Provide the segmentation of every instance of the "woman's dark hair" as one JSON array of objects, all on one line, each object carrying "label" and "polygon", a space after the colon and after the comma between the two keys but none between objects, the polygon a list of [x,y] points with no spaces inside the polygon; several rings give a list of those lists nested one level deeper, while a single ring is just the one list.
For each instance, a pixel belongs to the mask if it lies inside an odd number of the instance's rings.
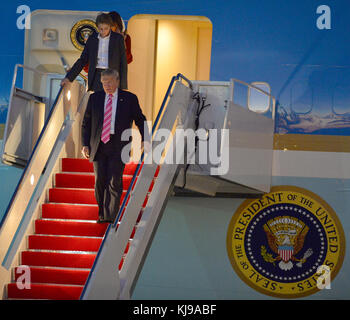
[{"label": "woman's dark hair", "polygon": [[109,12],[109,15],[112,19],[113,24],[117,25],[118,28],[120,32],[123,32],[123,23],[120,15],[116,11],[113,11]]},{"label": "woman's dark hair", "polygon": [[98,15],[96,19],[96,25],[98,26],[100,24],[106,24],[112,26],[113,26],[113,22],[111,17],[110,15],[105,13],[102,13]]}]

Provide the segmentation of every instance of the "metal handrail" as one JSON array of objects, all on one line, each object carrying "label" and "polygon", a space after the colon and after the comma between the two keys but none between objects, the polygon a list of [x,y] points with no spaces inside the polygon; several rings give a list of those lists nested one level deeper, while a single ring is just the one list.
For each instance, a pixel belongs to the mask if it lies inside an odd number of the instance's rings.
[{"label": "metal handrail", "polygon": [[231,81],[231,82],[235,82],[240,83],[249,87],[257,90],[264,94],[268,95],[270,98],[274,99],[274,97],[269,93],[258,87],[251,84],[245,82],[241,80],[232,78]]},{"label": "metal handrail", "polygon": [[17,69],[19,67],[23,67],[21,68],[26,69],[42,75],[46,75],[49,73],[41,71],[40,71],[36,69],[30,67],[22,64],[16,64]]},{"label": "metal handrail", "polygon": [[37,148],[41,141],[45,131],[51,118],[57,104],[59,100],[61,94],[63,90],[63,87],[61,87],[50,110],[47,120],[45,122],[40,134],[38,138],[31,154],[29,158],[26,166],[23,171],[19,181],[15,190],[8,205],[8,206],[2,219],[0,222],[0,230],[11,208],[18,191],[20,188],[23,180],[26,175],[27,171],[30,166],[32,158],[35,153]]},{"label": "metal handrail", "polygon": [[233,78],[232,77],[231,82],[233,86],[233,90],[232,90],[230,99],[233,103],[234,93],[233,95],[234,87],[234,83],[236,82],[244,85],[248,87],[256,90],[268,96],[269,96],[273,103],[272,106],[272,115],[274,120],[275,114],[276,98],[270,93],[269,93],[258,87],[238,79]]},{"label": "metal handrail", "polygon": [[[137,176],[141,168],[144,157],[144,151],[142,154],[126,194],[121,205],[116,218],[113,224],[109,224],[106,231],[105,235],[102,241],[91,269],[82,292],[80,298],[83,297],[92,274],[96,266],[98,259],[100,256],[104,245],[106,240],[109,233],[112,228],[117,232],[117,225],[120,219],[120,217],[124,209],[125,209],[127,200],[131,192],[136,181]],[[170,94],[175,82],[181,79],[187,82],[190,88],[193,89],[192,82],[180,73],[175,76],[173,76],[170,83],[154,123],[152,127],[151,137],[152,137],[158,124],[165,107],[167,99],[169,98]]]},{"label": "metal handrail", "polygon": [[[186,81],[190,86],[190,88],[192,88],[192,84],[190,80],[189,80],[181,74],[180,73],[175,76],[173,76],[166,93],[161,106],[158,112],[157,116],[153,125],[152,128],[151,136],[153,137],[153,135],[158,124],[165,107],[166,102],[169,96],[170,96],[171,90],[176,80],[182,79]],[[125,207],[127,199],[130,194],[136,180],[136,178],[139,173],[144,157],[144,152],[143,152],[140,159],[137,167],[135,171],[131,182],[127,191],[127,193],[125,197],[124,198],[116,219],[113,225],[113,228],[116,228],[117,223]]]},{"label": "metal handrail", "polygon": [[[7,117],[5,126],[4,130],[4,134],[3,137],[6,138],[7,136],[8,126],[8,122],[10,114],[13,96],[14,94],[15,86],[17,79],[18,68],[20,67],[24,69],[26,69],[35,73],[46,76],[48,73],[43,72],[21,64],[16,64],[14,70],[14,74],[12,80],[11,88],[10,91],[10,95],[9,108],[7,112]],[[1,155],[3,155],[5,148],[5,141],[6,143],[5,139],[1,149]],[[1,223],[0,226],[1,228]]]},{"label": "metal handrail", "polygon": [[[68,88],[67,101],[65,99],[65,88],[61,87],[49,112],[48,117],[42,129],[18,184],[6,212],[5,218],[2,222],[4,226],[1,231],[0,236],[4,241],[4,245],[1,250],[2,265],[6,270],[10,267],[28,226],[38,205],[45,186],[57,161],[59,155],[69,133],[72,127],[77,110],[81,107],[81,103],[86,100],[84,94],[82,97],[83,89],[82,84],[74,83],[73,88]],[[71,99],[70,94],[71,89],[76,94],[75,98]],[[23,195],[26,200],[29,196],[29,201],[23,202]],[[60,113],[62,105],[64,113]]]}]

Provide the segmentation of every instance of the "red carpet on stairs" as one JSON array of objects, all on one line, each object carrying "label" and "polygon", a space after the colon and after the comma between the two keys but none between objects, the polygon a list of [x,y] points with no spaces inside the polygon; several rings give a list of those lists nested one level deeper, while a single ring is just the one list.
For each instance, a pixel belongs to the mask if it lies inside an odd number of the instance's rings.
[{"label": "red carpet on stairs", "polygon": [[[92,163],[84,159],[61,159],[61,172],[55,175],[55,187],[49,189],[49,202],[42,205],[42,217],[35,221],[35,234],[29,235],[27,241],[27,250],[21,252],[20,257],[21,266],[28,266],[30,271],[30,289],[22,288],[16,283],[21,280],[22,271],[18,267],[14,268],[12,282],[7,285],[7,299],[62,299],[67,300],[79,298],[107,228],[109,224],[97,224],[98,210],[94,194],[94,179]],[[135,162],[126,165],[123,178],[123,195],[121,201],[123,201],[137,166]],[[123,255],[127,254],[130,244],[130,240]],[[132,239],[136,229],[136,225],[130,237]],[[137,223],[141,220],[142,210],[138,218]],[[118,266],[122,268],[124,257]],[[142,206],[147,204],[147,196]],[[152,184],[149,192],[153,188]]]}]

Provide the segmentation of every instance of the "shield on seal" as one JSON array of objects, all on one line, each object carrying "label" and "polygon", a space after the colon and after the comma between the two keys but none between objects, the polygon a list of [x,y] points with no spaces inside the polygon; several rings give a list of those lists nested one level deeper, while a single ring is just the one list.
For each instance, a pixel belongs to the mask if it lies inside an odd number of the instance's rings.
[{"label": "shield on seal", "polygon": [[294,250],[293,246],[279,246],[278,249],[278,253],[281,258],[284,262],[288,262],[291,258],[293,254]]}]

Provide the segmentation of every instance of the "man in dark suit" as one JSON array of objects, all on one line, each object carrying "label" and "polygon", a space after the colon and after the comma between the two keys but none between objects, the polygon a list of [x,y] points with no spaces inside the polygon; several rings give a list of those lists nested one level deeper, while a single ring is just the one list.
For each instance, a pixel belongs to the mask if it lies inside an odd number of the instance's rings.
[{"label": "man in dark suit", "polygon": [[103,90],[100,78],[102,71],[108,68],[117,70],[120,76],[120,88],[127,89],[127,63],[124,39],[121,34],[111,31],[111,29],[113,22],[111,18],[108,14],[102,13],[96,18],[96,24],[100,32],[91,34],[86,43],[83,51],[79,59],[74,64],[61,83],[61,85],[71,82],[76,78],[84,67],[88,64],[88,91],[98,91]]},{"label": "man in dark suit", "polygon": [[95,195],[99,208],[99,223],[104,222],[113,222],[119,209],[120,202],[123,186],[122,179],[125,163],[123,163],[121,155],[123,147],[130,143],[130,141],[122,141],[121,138],[123,131],[131,128],[134,120],[142,138],[142,142],[149,140],[149,134],[146,119],[141,110],[136,95],[118,88],[119,84],[119,76],[116,70],[108,69],[102,72],[101,79],[104,91],[100,91],[96,92],[90,96],[82,123],[82,139],[83,147],[82,152],[85,157],[90,159],[93,163],[95,176]]}]

